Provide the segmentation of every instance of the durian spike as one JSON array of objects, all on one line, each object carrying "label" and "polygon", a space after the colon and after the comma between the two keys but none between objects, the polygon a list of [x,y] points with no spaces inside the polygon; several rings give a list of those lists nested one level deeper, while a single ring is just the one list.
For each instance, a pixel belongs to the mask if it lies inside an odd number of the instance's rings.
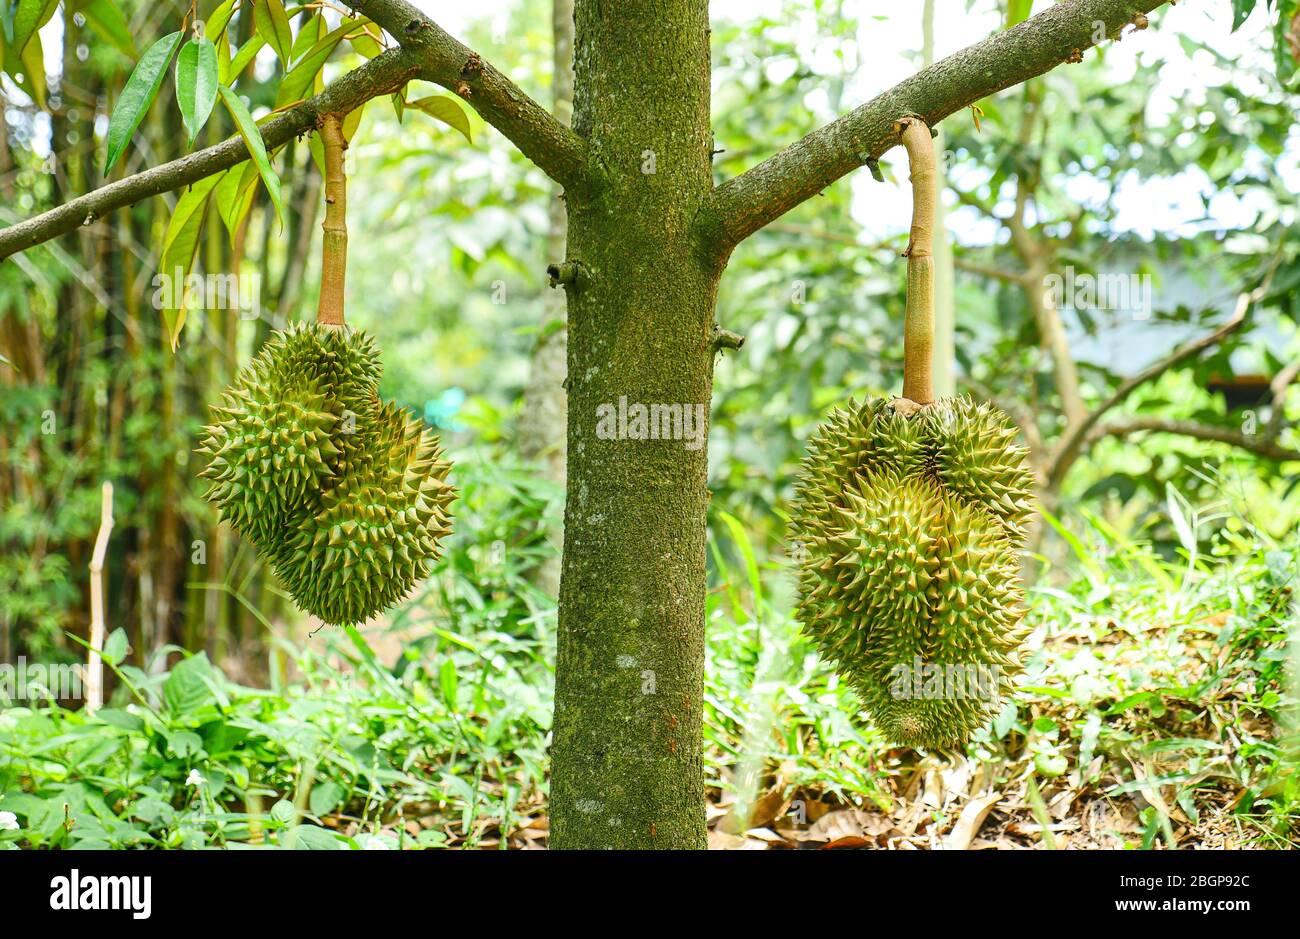
[{"label": "durian spike", "polygon": [[908,245],[903,255],[908,258],[904,346],[905,355],[903,397],[921,405],[933,403],[932,352],[934,333],[934,277],[932,251],[936,193],[936,173],[934,149],[929,127],[918,117],[905,117],[894,124],[908,156],[913,194],[913,213]]},{"label": "durian spike", "polygon": [[317,321],[321,325],[341,328],[344,324],[344,302],[348,235],[346,221],[346,176],[342,159],[348,144],[343,133],[341,116],[332,113],[324,115],[320,131],[324,147],[326,208],[323,222],[322,269]]}]

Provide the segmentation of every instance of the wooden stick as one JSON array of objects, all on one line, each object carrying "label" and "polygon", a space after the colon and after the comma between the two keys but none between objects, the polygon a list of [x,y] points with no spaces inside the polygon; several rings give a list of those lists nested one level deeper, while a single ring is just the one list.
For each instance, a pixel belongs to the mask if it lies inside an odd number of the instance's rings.
[{"label": "wooden stick", "polygon": [[932,249],[936,194],[935,154],[929,127],[920,118],[908,117],[897,122],[909,161],[913,191],[913,213],[908,245],[903,255],[908,258],[904,348],[904,374],[903,397],[921,405],[934,401],[932,370],[932,350],[934,338],[934,277]]},{"label": "wooden stick", "polygon": [[90,604],[89,649],[86,686],[86,711],[92,714],[103,705],[103,675],[102,652],[104,644],[106,627],[105,606],[106,580],[104,565],[108,542],[113,526],[113,487],[111,482],[105,481],[102,486],[101,522],[89,566],[90,578]]}]

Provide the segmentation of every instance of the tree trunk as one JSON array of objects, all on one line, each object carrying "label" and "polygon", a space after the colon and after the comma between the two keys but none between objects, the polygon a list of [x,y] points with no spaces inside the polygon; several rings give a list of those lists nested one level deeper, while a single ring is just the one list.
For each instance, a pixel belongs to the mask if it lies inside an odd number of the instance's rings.
[{"label": "tree trunk", "polygon": [[[704,848],[706,839],[701,748],[701,703],[703,682],[707,447],[703,445],[712,385],[712,321],[721,260],[693,243],[690,223],[711,185],[709,107],[709,30],[707,5],[696,0],[629,0],[614,10],[596,0],[577,0],[575,130],[589,141],[602,176],[590,191],[566,193],[569,226],[568,295],[568,472],[554,723],[551,846],[558,848]],[[632,405],[671,404],[702,414],[697,441],[638,438],[598,428],[598,407],[619,408],[620,398]]]}]

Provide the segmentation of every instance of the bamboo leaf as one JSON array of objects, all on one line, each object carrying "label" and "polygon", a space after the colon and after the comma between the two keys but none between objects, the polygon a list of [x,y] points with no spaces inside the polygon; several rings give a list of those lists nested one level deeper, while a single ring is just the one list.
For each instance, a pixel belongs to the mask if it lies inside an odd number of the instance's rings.
[{"label": "bamboo leaf", "polygon": [[457,99],[446,95],[434,95],[410,102],[406,106],[415,108],[448,125],[462,134],[468,142],[473,143],[472,128],[467,114]]},{"label": "bamboo leaf", "polygon": [[218,175],[206,178],[195,183],[178,199],[164,235],[160,264],[161,285],[171,287],[161,298],[155,295],[155,303],[159,302],[172,351],[177,350],[180,334],[186,319],[186,282],[196,251],[210,194],[222,177]]},{"label": "bamboo leaf", "polygon": [[260,131],[243,101],[235,92],[225,85],[220,85],[219,92],[246,143],[275,207],[278,221],[283,225],[283,212],[280,182],[270,163]]},{"label": "bamboo leaf", "polygon": [[192,147],[199,132],[208,120],[216,101],[218,78],[218,62],[216,46],[209,40],[205,38],[186,43],[182,48],[177,59],[175,79],[177,96],[185,126],[190,130],[189,145]]},{"label": "bamboo leaf", "polygon": [[107,138],[108,150],[104,173],[108,173],[124,152],[131,138],[158,94],[170,62],[183,41],[184,33],[177,31],[158,39],[143,55],[131,73],[110,117]]},{"label": "bamboo leaf", "polygon": [[286,67],[289,63],[293,41],[287,15],[282,0],[255,0],[254,13],[254,22],[257,33],[273,48],[280,60]]},{"label": "bamboo leaf", "polygon": [[105,40],[133,60],[138,57],[138,52],[126,18],[117,5],[107,0],[90,0],[80,8],[89,25]]}]

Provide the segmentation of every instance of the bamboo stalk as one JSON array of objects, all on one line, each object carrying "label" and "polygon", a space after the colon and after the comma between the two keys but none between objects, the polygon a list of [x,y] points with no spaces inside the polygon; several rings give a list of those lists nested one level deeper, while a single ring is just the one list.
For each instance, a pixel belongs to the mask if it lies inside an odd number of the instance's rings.
[{"label": "bamboo stalk", "polygon": [[922,406],[934,401],[932,362],[934,338],[934,273],[932,247],[936,197],[936,173],[934,149],[929,127],[920,118],[908,117],[896,123],[909,159],[913,192],[913,213],[908,245],[903,255],[908,258],[907,291],[904,336],[904,374],[903,397]]},{"label": "bamboo stalk", "polygon": [[86,711],[92,714],[103,705],[103,673],[102,652],[105,640],[106,623],[105,608],[106,579],[104,565],[109,538],[113,527],[113,487],[111,482],[105,481],[102,486],[101,522],[89,565],[90,579],[90,604],[89,649],[86,686]]}]

